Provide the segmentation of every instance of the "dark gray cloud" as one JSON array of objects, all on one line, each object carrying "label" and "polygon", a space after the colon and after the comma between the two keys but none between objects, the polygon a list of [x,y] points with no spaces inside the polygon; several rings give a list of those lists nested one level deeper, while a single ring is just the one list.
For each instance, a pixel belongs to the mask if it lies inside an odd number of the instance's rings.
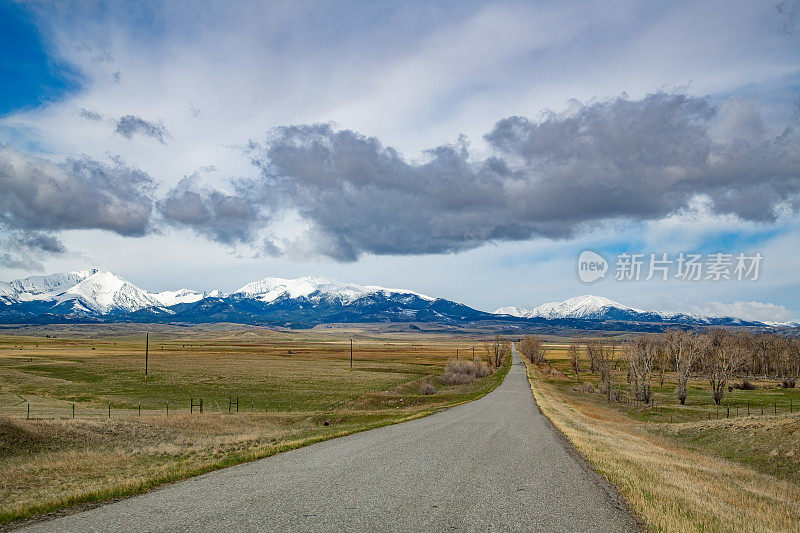
[{"label": "dark gray cloud", "polygon": [[157,202],[158,210],[166,222],[175,226],[191,228],[199,234],[216,241],[231,245],[241,242],[252,242],[259,227],[267,222],[250,198],[240,194],[229,194],[221,191],[200,186],[198,174],[194,174],[181,180],[178,185],[170,190],[165,198]]},{"label": "dark gray cloud", "polygon": [[66,249],[62,242],[53,235],[41,232],[18,230],[9,230],[0,226],[0,262],[0,267],[30,271],[42,271],[44,267],[41,261],[47,257],[64,253]]},{"label": "dark gray cloud", "polygon": [[787,34],[791,34],[795,29],[798,17],[800,14],[800,1],[796,0],[780,0],[775,5],[775,9],[777,17],[778,26],[781,31]]},{"label": "dark gray cloud", "polygon": [[[355,261],[363,254],[428,254],[456,252],[499,241],[570,238],[589,227],[611,220],[652,221],[690,207],[698,197],[706,198],[713,211],[755,221],[774,221],[780,209],[800,209],[800,140],[792,126],[774,136],[752,104],[737,98],[716,106],[708,99],[661,92],[634,101],[626,97],[584,105],[576,103],[566,113],[546,113],[537,121],[512,116],[498,121],[485,138],[494,155],[482,160],[471,159],[467,139],[430,149],[421,163],[408,160],[376,139],[326,124],[284,126],[271,130],[264,142],[251,141],[247,153],[260,176],[231,181],[229,192],[201,185],[198,173],[185,177],[157,203],[158,223],[191,229],[200,235],[231,246],[242,243],[258,247],[264,254],[319,254],[343,261]],[[17,231],[16,246],[34,254],[59,253],[64,249],[51,232],[79,228],[103,229],[129,236],[142,236],[152,229],[153,179],[115,157],[107,164],[84,157],[56,165],[0,146],[0,230]],[[276,235],[270,221],[286,214],[295,214],[309,226],[299,237]]]},{"label": "dark gray cloud", "polygon": [[82,108],[81,108],[79,113],[81,118],[95,122],[100,121],[104,118],[100,113]]},{"label": "dark gray cloud", "polygon": [[126,236],[141,236],[148,232],[152,207],[151,196],[154,182],[146,173],[128,166],[120,158],[110,158],[110,164],[97,161],[85,156],[79,159],[68,159],[60,165],[21,153],[7,146],[0,146],[0,224],[11,231],[46,232],[70,229],[99,229],[111,231]]},{"label": "dark gray cloud", "polygon": [[564,114],[549,113],[536,123],[520,116],[500,120],[484,138],[497,153],[484,161],[469,161],[466,141],[430,149],[424,163],[412,163],[378,141],[348,130],[336,130],[328,124],[287,126],[273,129],[264,143],[250,143],[250,157],[261,172],[261,179],[239,184],[245,196],[259,199],[259,204],[271,210],[293,209],[311,225],[301,242],[289,243],[289,248],[301,245],[342,261],[356,260],[362,253],[387,254],[447,253],[472,248],[491,241],[571,237],[583,227],[611,219],[654,220],[686,207],[698,194],[709,197],[718,213],[730,213],[748,220],[773,221],[778,204],[796,206],[800,184],[800,142],[791,128],[775,138],[759,141],[759,124],[747,106],[730,106],[722,116],[709,99],[662,92],[637,100],[623,98],[579,106]]},{"label": "dark gray cloud", "polygon": [[582,107],[570,116],[552,114],[541,122],[533,123],[522,117],[513,117],[499,121],[486,139],[506,160],[515,161],[518,177],[512,185],[518,199],[512,214],[524,220],[545,220],[558,222],[567,236],[581,223],[616,217],[644,220],[660,218],[688,205],[689,200],[698,195],[710,197],[718,213],[732,214],[748,220],[768,221],[775,219],[775,208],[779,203],[796,199],[800,186],[800,143],[791,128],[774,138],[760,141],[762,134],[749,106],[726,104],[724,115],[705,98],[694,98],[679,94],[657,93],[636,101],[621,99]]},{"label": "dark gray cloud", "polygon": [[171,137],[165,126],[161,123],[150,122],[133,115],[125,115],[117,120],[115,132],[129,139],[138,134],[144,135],[153,138],[162,144],[166,144],[166,140]]}]

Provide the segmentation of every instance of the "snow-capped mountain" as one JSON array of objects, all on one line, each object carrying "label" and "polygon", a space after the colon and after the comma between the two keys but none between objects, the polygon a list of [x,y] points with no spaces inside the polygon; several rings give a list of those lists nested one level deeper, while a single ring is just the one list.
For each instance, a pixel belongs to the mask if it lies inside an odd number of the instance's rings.
[{"label": "snow-capped mountain", "polygon": [[634,308],[604,297],[589,295],[583,295],[560,302],[548,302],[529,310],[524,308],[514,307],[503,307],[495,311],[495,314],[526,318],[542,318],[550,320],[569,319],[632,322],[665,323],[692,325],[743,325],[758,324],[733,317],[714,317],[683,313],[661,312]]},{"label": "snow-capped mountain", "polygon": [[[182,289],[151,293],[110,272],[89,269],[82,271],[30,277],[0,284],[0,323],[121,322],[219,323],[224,322],[282,326],[298,328],[334,323],[419,322],[461,327],[472,324],[482,328],[486,325],[516,332],[526,328],[548,328],[552,331],[590,329],[637,331],[659,331],[676,324],[699,327],[715,325],[768,327],[770,325],[727,317],[714,317],[640,310],[603,297],[586,295],[559,302],[550,302],[531,309],[504,306],[493,314],[477,310],[457,302],[428,296],[409,290],[360,285],[311,276],[292,279],[269,277],[248,284],[230,294]],[[789,323],[773,327],[793,327]]]},{"label": "snow-capped mountain", "polygon": [[220,291],[213,291],[210,293],[196,291],[188,289],[182,289],[178,290],[169,290],[151,294],[150,296],[160,303],[160,305],[167,307],[179,304],[194,303],[199,301],[209,296],[214,297],[220,296]]},{"label": "snow-capped mountain", "polygon": [[645,312],[603,297],[590,295],[583,295],[560,302],[548,302],[530,310],[514,307],[506,307],[498,309],[495,313],[528,318],[540,317],[550,319],[572,318],[581,319],[602,319],[608,317],[608,313],[612,311],[632,313],[645,313]]},{"label": "snow-capped mountain", "polygon": [[158,306],[162,304],[146,292],[116,275],[110,272],[96,271],[74,286],[59,294],[54,299],[57,306],[70,305],[75,312],[81,313],[89,311],[101,314],[107,314],[113,312],[130,312],[145,308]]},{"label": "snow-capped mountain", "polygon": [[412,291],[399,289],[391,289],[375,286],[364,286],[348,283],[344,283],[321,277],[308,276],[295,279],[289,279],[269,277],[248,284],[236,291],[231,295],[258,300],[266,303],[270,303],[280,299],[295,299],[302,298],[314,301],[326,300],[335,300],[344,305],[350,304],[360,299],[373,295],[409,295],[418,297],[423,300],[431,301],[435,299]]},{"label": "snow-capped mountain", "polygon": [[0,298],[7,302],[17,302],[50,299],[81,282],[98,271],[94,269],[89,269],[82,271],[61,273],[44,276],[33,276],[8,282],[0,282]]},{"label": "snow-capped mountain", "polygon": [[[0,297],[7,306],[15,307],[25,316],[41,314],[90,316],[132,312],[148,308],[164,307],[175,303],[166,303],[157,294],[150,294],[113,273],[94,269],[89,269],[81,271],[61,273],[44,276],[35,276],[0,284]],[[190,298],[187,291],[169,291],[181,295],[172,297],[173,300]]]},{"label": "snow-capped mountain", "polygon": [[434,298],[409,290],[360,285],[311,276],[294,279],[269,277],[250,283],[230,294],[213,291],[208,293],[185,289],[150,293],[112,273],[93,270],[28,278],[0,285],[0,297],[7,306],[0,306],[0,322],[11,323],[74,320],[151,322],[156,321],[183,322],[232,322],[307,327],[322,323],[355,322],[453,322],[495,318],[491,314],[440,298]]}]

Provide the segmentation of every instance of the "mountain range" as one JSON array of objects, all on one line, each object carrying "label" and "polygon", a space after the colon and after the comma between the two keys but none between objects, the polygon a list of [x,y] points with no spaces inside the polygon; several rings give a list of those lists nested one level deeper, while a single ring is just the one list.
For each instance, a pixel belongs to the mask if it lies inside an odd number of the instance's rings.
[{"label": "mountain range", "polygon": [[151,293],[140,288],[111,272],[88,269],[82,271],[36,276],[0,283],[0,323],[123,322],[211,323],[224,322],[267,325],[300,328],[333,323],[430,323],[463,326],[489,324],[512,330],[536,327],[583,329],[656,330],[672,325],[699,326],[746,326],[769,327],[769,325],[730,317],[714,317],[640,310],[602,297],[586,295],[559,302],[550,302],[531,309],[504,307],[492,313],[477,310],[460,303],[407,290],[351,284],[314,276],[291,279],[268,277],[248,284],[228,294],[219,291],[205,292],[183,289]]},{"label": "mountain range", "polygon": [[524,308],[512,307],[504,307],[496,310],[495,314],[526,318],[565,319],[579,319],[630,322],[673,323],[702,326],[718,325],[723,326],[749,325],[754,323],[733,317],[716,317],[685,313],[672,313],[637,309],[609,299],[604,297],[589,295],[583,295],[560,302],[548,302],[529,310]]}]

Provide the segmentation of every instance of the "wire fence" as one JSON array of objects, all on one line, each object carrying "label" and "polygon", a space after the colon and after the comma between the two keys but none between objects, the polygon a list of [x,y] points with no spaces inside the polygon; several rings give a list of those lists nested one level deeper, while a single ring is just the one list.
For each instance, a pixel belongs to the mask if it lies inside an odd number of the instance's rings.
[{"label": "wire fence", "polygon": [[183,398],[157,402],[158,407],[154,407],[152,400],[132,406],[128,403],[124,406],[116,405],[109,400],[102,404],[97,402],[87,403],[73,401],[55,400],[37,397],[27,398],[23,397],[18,401],[0,408],[0,415],[12,418],[21,418],[35,420],[74,419],[102,419],[147,416],[173,416],[191,414],[204,414],[227,415],[232,414],[288,412],[294,410],[293,404],[259,399],[230,396],[222,398]]},{"label": "wire fence", "polygon": [[762,416],[773,416],[800,413],[800,408],[795,408],[797,405],[792,398],[786,398],[782,401],[776,400],[772,401],[742,402],[722,402],[718,404],[685,405],[673,404],[661,404],[654,398],[649,403],[645,403],[635,397],[623,394],[618,396],[617,402],[638,407],[645,409],[651,409],[665,421],[672,422],[679,422],[726,419],[743,417]]},{"label": "wire fence", "polygon": [[122,405],[113,401],[97,402],[81,402],[73,400],[61,400],[34,396],[30,397],[18,396],[16,400],[0,407],[0,416],[29,419],[101,419],[144,416],[163,416],[193,414],[231,414],[288,412],[302,410],[335,411],[354,403],[364,396],[385,393],[388,389],[381,387],[376,387],[350,394],[331,403],[322,405],[318,409],[300,408],[292,402],[278,402],[267,399],[237,396],[176,398],[155,402],[151,398],[144,402],[138,402],[132,407],[129,401]]}]

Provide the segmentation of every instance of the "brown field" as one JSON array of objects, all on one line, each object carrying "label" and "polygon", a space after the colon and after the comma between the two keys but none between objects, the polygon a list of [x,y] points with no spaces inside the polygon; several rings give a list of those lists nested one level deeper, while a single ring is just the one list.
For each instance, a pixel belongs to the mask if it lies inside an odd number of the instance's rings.
[{"label": "brown field", "polygon": [[[341,329],[282,331],[251,327],[214,326],[150,328],[148,379],[144,380],[144,334],[134,326],[53,326],[18,330],[0,337],[0,464],[5,475],[0,480],[0,522],[12,521],[63,508],[136,493],[167,482],[325,439],[420,416],[483,395],[499,383],[508,367],[471,384],[444,386],[439,379],[447,361],[459,354],[471,360],[473,345],[477,358],[487,359],[481,340],[432,334],[382,333]],[[189,401],[203,398],[204,412],[189,414]],[[423,383],[435,386],[435,394],[421,394]],[[354,339],[353,366],[350,370],[350,338]]]},{"label": "brown field", "polygon": [[[533,392],[541,409],[586,459],[618,489],[630,506],[651,529],[659,531],[800,531],[800,413],[788,406],[798,404],[798,389],[780,389],[776,383],[761,382],[758,391],[730,391],[725,401],[740,408],[728,417],[726,406],[715,407],[704,380],[693,380],[687,406],[680,406],[674,395],[674,376],[666,373],[663,387],[656,378],[656,407],[629,402],[607,402],[605,395],[575,392],[578,384],[571,372],[566,355],[566,344],[562,342],[550,344],[545,368],[552,365],[564,375],[545,376],[537,366],[529,365],[529,375]],[[580,379],[597,383],[597,377],[585,371]],[[770,406],[763,416],[755,407],[765,403]],[[745,404],[752,407],[750,416],[745,415]],[[781,408],[777,415],[773,414],[773,406]]]}]

